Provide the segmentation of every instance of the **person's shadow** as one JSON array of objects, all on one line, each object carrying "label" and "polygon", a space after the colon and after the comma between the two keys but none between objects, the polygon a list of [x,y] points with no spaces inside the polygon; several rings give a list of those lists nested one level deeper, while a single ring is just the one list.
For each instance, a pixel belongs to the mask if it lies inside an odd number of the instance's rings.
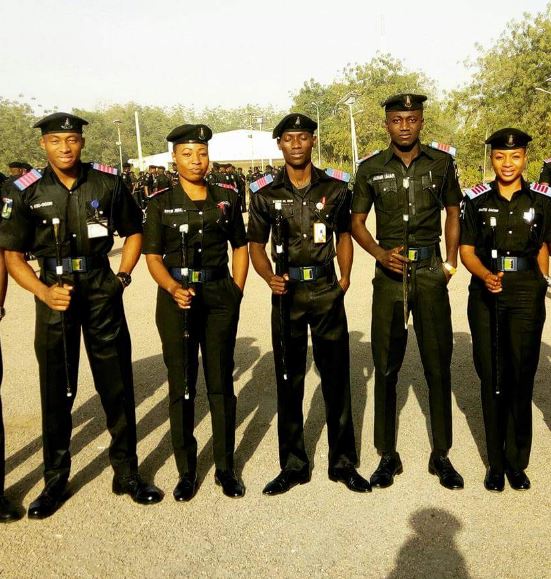
[{"label": "person's shadow", "polygon": [[534,388],[533,399],[534,404],[539,408],[543,415],[543,419],[549,430],[551,430],[551,397],[549,394],[549,377],[551,374],[551,346],[542,341],[538,370],[536,376]]},{"label": "person's shadow", "polygon": [[394,569],[387,575],[387,579],[410,579],[431,577],[461,579],[466,579],[470,578],[465,559],[459,550],[455,537],[462,527],[461,523],[454,515],[447,511],[435,508],[423,508],[412,514],[409,520],[415,534],[403,544],[396,558]]}]

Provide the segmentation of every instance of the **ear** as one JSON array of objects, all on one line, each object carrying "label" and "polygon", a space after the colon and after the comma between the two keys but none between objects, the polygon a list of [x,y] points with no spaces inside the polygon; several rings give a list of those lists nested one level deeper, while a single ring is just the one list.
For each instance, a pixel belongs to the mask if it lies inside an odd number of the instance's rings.
[{"label": "ear", "polygon": [[45,150],[46,147],[45,142],[44,136],[42,136],[39,141],[39,144],[42,149]]},{"label": "ear", "polygon": [[281,149],[282,151],[281,143],[281,139],[279,138],[277,138],[277,145],[280,151]]},{"label": "ear", "polygon": [[83,136],[81,141],[82,143],[82,148],[81,146],[82,150],[85,146],[85,139]]}]

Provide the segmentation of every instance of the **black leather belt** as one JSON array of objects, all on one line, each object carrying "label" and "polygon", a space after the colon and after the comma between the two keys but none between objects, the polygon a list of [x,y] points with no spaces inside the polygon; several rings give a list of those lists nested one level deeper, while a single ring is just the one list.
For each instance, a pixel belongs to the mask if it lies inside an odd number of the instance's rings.
[{"label": "black leather belt", "polygon": [[302,282],[314,281],[322,277],[325,277],[334,272],[334,268],[333,264],[329,264],[322,266],[289,267],[288,272],[290,280]]},{"label": "black leather belt", "polygon": [[499,256],[497,262],[498,271],[503,272],[512,272],[533,270],[536,266],[536,262],[534,258],[519,257],[511,256]]},{"label": "black leather belt", "polygon": [[408,248],[407,255],[408,259],[412,262],[416,262],[431,258],[435,255],[435,245],[430,246],[416,247],[412,247]]},{"label": "black leather belt", "polygon": [[[86,256],[62,258],[63,273],[81,273],[90,271],[96,269],[101,269],[109,265],[109,262],[107,256],[103,255],[101,256]],[[57,263],[57,258],[47,257],[41,259],[40,263],[42,268],[47,271],[56,271]]]},{"label": "black leather belt", "polygon": [[170,274],[176,281],[183,281],[185,277],[188,283],[201,283],[223,279],[229,277],[228,267],[224,267],[214,268],[210,268],[199,270],[188,269],[186,274],[184,268],[173,268],[175,267],[168,268]]}]

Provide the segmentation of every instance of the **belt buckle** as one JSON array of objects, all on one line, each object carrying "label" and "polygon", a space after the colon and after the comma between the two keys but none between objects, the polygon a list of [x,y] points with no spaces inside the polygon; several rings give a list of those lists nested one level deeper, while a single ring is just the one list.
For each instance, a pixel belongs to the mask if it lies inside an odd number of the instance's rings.
[{"label": "belt buckle", "polygon": [[71,272],[79,272],[83,271],[83,267],[82,265],[83,259],[81,258],[71,258],[70,261]]},{"label": "belt buckle", "polygon": [[200,270],[192,270],[191,273],[191,280],[189,280],[193,283],[200,283],[202,280],[202,271]]},{"label": "belt buckle", "polygon": [[418,260],[419,250],[417,249],[408,249],[407,256],[410,261],[417,262]]},{"label": "belt buckle", "polygon": [[310,281],[314,279],[314,269],[311,267],[306,267],[302,268],[302,280],[305,281]]},{"label": "belt buckle", "polygon": [[516,272],[518,268],[517,262],[517,258],[515,257],[504,257],[503,260],[503,270],[506,272]]}]

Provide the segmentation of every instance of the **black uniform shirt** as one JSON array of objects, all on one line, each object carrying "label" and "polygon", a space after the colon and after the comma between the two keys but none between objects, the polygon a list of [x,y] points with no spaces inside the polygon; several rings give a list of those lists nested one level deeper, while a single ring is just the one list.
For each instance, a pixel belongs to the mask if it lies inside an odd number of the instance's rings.
[{"label": "black uniform shirt", "polygon": [[[312,167],[311,187],[300,191],[294,189],[285,170],[279,172],[272,182],[251,195],[251,201],[249,211],[248,236],[249,241],[265,244],[269,240],[270,231],[276,216],[275,202],[282,199],[282,214],[287,223],[288,237],[288,265],[296,267],[323,265],[331,262],[335,256],[333,234],[337,235],[351,231],[350,205],[351,195],[347,183],[333,178],[318,168]],[[314,223],[323,223],[326,229],[326,241],[322,243],[314,243]],[[275,244],[272,237],[272,260],[276,259]]]},{"label": "black uniform shirt", "polygon": [[543,243],[551,243],[551,198],[543,194],[531,190],[524,180],[521,190],[513,194],[509,202],[499,193],[496,181],[490,184],[491,190],[479,194],[473,198],[465,197],[461,227],[461,244],[474,246],[476,254],[487,267],[490,263],[493,244],[493,232],[490,221],[491,216],[496,218],[495,232],[497,249],[500,256],[536,257]]},{"label": "black uniform shirt", "polygon": [[[55,257],[56,249],[52,223],[53,218],[60,218],[60,237],[62,244],[62,257],[92,256],[107,255],[113,245],[113,234],[116,230],[122,238],[142,232],[142,214],[119,176],[93,169],[90,164],[81,163],[78,177],[70,190],[63,185],[49,166],[44,170],[42,178],[21,191],[12,186],[6,195],[12,205],[9,218],[3,220],[0,229],[0,247],[17,252],[30,252],[38,257]],[[89,237],[90,224],[96,224],[95,230],[108,234],[97,237]],[[98,222],[104,223],[107,227],[103,227]]]},{"label": "black uniform shirt", "polygon": [[242,214],[237,199],[237,193],[232,189],[208,184],[207,189],[207,197],[202,210],[193,202],[178,183],[175,188],[160,194],[152,199],[148,206],[144,234],[143,253],[161,255],[167,267],[182,267],[180,225],[188,224],[188,264],[193,269],[200,269],[222,267],[228,264],[228,240],[234,250],[247,244]]},{"label": "black uniform shirt", "polygon": [[407,168],[394,153],[391,147],[365,160],[358,169],[355,180],[352,213],[368,213],[375,204],[377,230],[376,235],[382,248],[389,249],[404,243],[404,223],[403,216],[407,208],[409,216],[408,227],[408,245],[413,246],[425,246],[438,243],[441,235],[441,209],[448,206],[459,206],[463,197],[458,181],[453,159],[450,154],[421,144],[421,153]]},{"label": "black uniform shirt", "polygon": [[551,159],[547,159],[544,163],[543,166],[539,180],[540,183],[546,183],[551,185]]}]

